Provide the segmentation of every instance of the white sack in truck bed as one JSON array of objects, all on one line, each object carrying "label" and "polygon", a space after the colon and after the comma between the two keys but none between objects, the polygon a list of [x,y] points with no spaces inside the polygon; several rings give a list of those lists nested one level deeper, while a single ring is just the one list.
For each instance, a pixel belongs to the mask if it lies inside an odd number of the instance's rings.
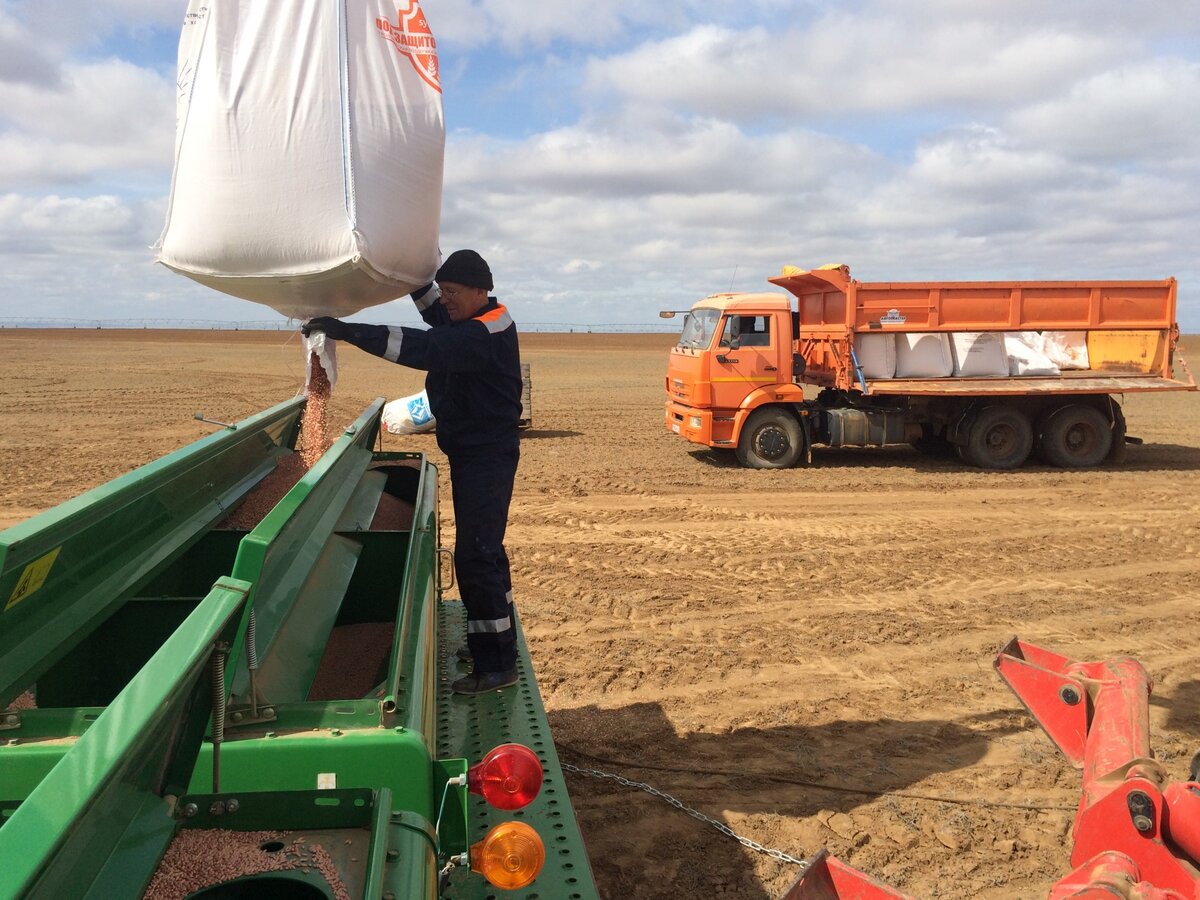
[{"label": "white sack in truck bed", "polygon": [[220,291],[270,306],[289,317],[344,316],[403,295],[430,281],[437,267],[444,142],[444,130],[436,46],[417,0],[330,2],[326,0],[293,0],[285,4],[248,0],[189,0],[179,47],[176,157],[166,224],[158,246],[158,260],[172,269]]},{"label": "white sack in truck bed", "polygon": [[896,339],[893,333],[864,333],[854,334],[854,348],[856,357],[865,379],[892,379],[896,373]]},{"label": "white sack in truck bed", "polygon": [[1009,363],[1005,350],[1003,332],[957,332],[951,334],[951,346],[954,363],[954,376],[959,377],[1007,377],[1009,373]]},{"label": "white sack in truck bed", "polygon": [[953,376],[954,362],[951,352],[949,338],[946,333],[908,333],[896,333],[896,351],[897,357],[896,378],[940,378]]}]

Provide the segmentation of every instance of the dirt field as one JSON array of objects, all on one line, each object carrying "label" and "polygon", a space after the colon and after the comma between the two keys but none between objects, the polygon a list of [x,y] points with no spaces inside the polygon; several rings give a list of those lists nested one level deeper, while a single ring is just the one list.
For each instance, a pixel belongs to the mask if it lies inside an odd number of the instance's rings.
[{"label": "dirt field", "polygon": [[[1079,778],[991,669],[996,648],[1013,634],[1084,661],[1128,654],[1142,661],[1154,679],[1152,743],[1173,777],[1182,778],[1200,741],[1200,617],[1200,395],[1127,398],[1129,433],[1146,439],[1121,468],[1074,472],[1032,466],[1013,473],[984,473],[907,450],[818,451],[815,467],[778,472],[746,471],[664,432],[663,379],[670,335],[524,335],[524,359],[532,364],[534,429],[525,435],[509,536],[516,596],[563,761],[646,782],[762,844],[802,858],[826,845],[839,857],[918,897],[1039,898],[1067,871]],[[0,330],[0,527],[7,526],[209,433],[194,412],[231,422],[292,396],[303,383],[303,356],[297,337],[276,333]],[[569,784],[602,894],[611,900],[690,897],[777,898],[792,881],[797,867],[748,850],[652,795],[572,774]],[[421,376],[346,347],[331,408],[334,425],[348,424],[376,395],[402,396],[419,390]],[[440,459],[431,436],[385,439],[385,449],[421,449]]]}]

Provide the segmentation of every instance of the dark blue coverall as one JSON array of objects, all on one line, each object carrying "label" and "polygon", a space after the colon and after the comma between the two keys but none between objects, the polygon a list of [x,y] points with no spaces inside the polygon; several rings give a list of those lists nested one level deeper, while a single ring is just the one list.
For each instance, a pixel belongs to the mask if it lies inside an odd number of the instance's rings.
[{"label": "dark blue coverall", "polygon": [[509,562],[503,543],[519,454],[518,424],[521,411],[522,383],[517,329],[506,309],[493,297],[469,319],[452,324],[444,306],[438,302],[440,291],[435,283],[413,293],[414,302],[430,329],[356,324],[350,342],[368,352],[406,366],[427,371],[425,387],[436,423],[436,441],[449,460],[456,528],[455,571],[468,622],[468,645],[473,657],[473,673],[503,672],[516,668],[515,623],[512,610],[512,586]]}]

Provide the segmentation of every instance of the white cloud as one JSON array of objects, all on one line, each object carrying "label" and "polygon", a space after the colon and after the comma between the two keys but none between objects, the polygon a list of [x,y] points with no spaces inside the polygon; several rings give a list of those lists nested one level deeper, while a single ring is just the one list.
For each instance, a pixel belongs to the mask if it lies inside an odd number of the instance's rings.
[{"label": "white cloud", "polygon": [[59,77],[57,61],[45,52],[36,36],[27,27],[0,9],[0,83],[13,82],[48,85],[52,86],[57,84]]},{"label": "white cloud", "polygon": [[69,6],[43,0],[5,0],[13,19],[22,23],[35,34],[38,45],[60,57],[79,47],[96,47],[115,32],[141,34],[153,29],[173,29],[180,25],[186,6],[183,2],[166,3],[161,0],[94,0]]},{"label": "white cloud", "polygon": [[160,225],[161,205],[153,203],[129,203],[115,196],[101,195],[86,197],[50,195],[31,197],[14,194],[0,195],[0,246],[23,248],[23,252],[60,253],[66,258],[77,258],[80,254],[115,253],[149,257],[148,241]]},{"label": "white cloud", "polygon": [[864,113],[894,113],[930,107],[1001,107],[1039,96],[1107,63],[1117,48],[1110,40],[1052,30],[1017,31],[967,19],[926,25],[914,20],[871,19],[832,14],[806,29],[728,28],[703,24],[677,36],[642,45],[629,52],[589,61],[586,90],[599,97],[615,92],[622,102],[669,104],[702,115],[714,115],[740,122],[785,115],[829,118]]},{"label": "white cloud", "polygon": [[[1193,256],[1182,254],[1181,236],[1194,232],[1195,209],[1185,184],[1168,174],[1124,171],[1079,160],[993,126],[968,125],[923,139],[908,163],[890,162],[862,147],[800,130],[758,136],[721,122],[676,120],[675,131],[617,130],[596,121],[514,142],[495,142],[476,135],[455,135],[448,157],[443,247],[477,246],[493,264],[500,292],[530,321],[652,322],[653,309],[679,306],[715,289],[767,289],[765,278],[787,262],[807,266],[847,261],[862,278],[1080,278],[1187,277]],[[580,259],[602,261],[595,270],[580,265]]]},{"label": "white cloud", "polygon": [[1195,14],[1194,0],[1156,0],[1152,3],[1131,3],[1126,0],[1063,0],[1048,4],[1039,0],[1006,0],[1002,3],[976,3],[969,0],[873,0],[862,7],[864,14],[914,18],[919,21],[937,22],[967,18],[1000,25],[1035,26],[1049,23],[1072,30],[1121,36],[1131,48],[1146,39],[1172,35],[1200,35],[1200,19]]},{"label": "white cloud", "polygon": [[174,85],[158,74],[118,59],[94,63],[64,65],[60,85],[50,86],[0,82],[0,190],[22,189],[31,185],[75,182],[104,170],[156,170],[163,179],[171,166],[174,135]]},{"label": "white cloud", "polygon": [[[522,322],[656,322],[655,310],[679,307],[714,289],[759,290],[781,265],[847,262],[859,278],[1180,277],[1184,327],[1200,328],[1200,281],[1195,234],[1200,233],[1200,126],[1190,113],[1200,105],[1194,0],[968,3],[963,0],[867,0],[851,4],[766,0],[718,6],[693,0],[588,2],[571,0],[537,9],[491,0],[425,0],[426,10],[444,51],[447,111],[455,126],[447,150],[441,245],[478,248],[496,271],[498,291]],[[268,309],[217,295],[150,263],[169,181],[174,123],[172,76],[165,64],[183,8],[153,0],[100,0],[63,17],[56,4],[3,0],[0,35],[0,298],[135,316],[270,319]],[[144,46],[147,32],[163,34],[152,61],[120,55]],[[365,313],[367,320],[405,319],[403,303]],[[477,122],[453,117],[468,106],[480,111]]]},{"label": "white cloud", "polygon": [[564,275],[570,275],[594,272],[602,268],[603,263],[597,260],[591,259],[586,259],[574,258],[569,260],[563,265],[559,267],[558,272]]},{"label": "white cloud", "polygon": [[[751,137],[733,124],[713,119],[673,119],[649,128],[601,119],[547,132],[519,142],[487,141],[473,135],[452,135],[448,145],[446,180],[448,187],[468,190],[471,185],[502,193],[523,192],[531,188],[555,191],[558,195],[587,195],[598,199],[666,194],[706,194],[742,190],[793,192],[819,184],[843,169],[877,165],[878,160],[865,149],[820,134],[797,129]],[[497,171],[504,172],[504,179],[494,178]]]},{"label": "white cloud", "polygon": [[1122,66],[1097,74],[1072,86],[1069,91],[1014,111],[1009,118],[1010,128],[1028,140],[1084,160],[1146,164],[1200,156],[1200,118],[1186,111],[1200,110],[1200,62],[1161,58]]},{"label": "white cloud", "polygon": [[[507,0],[425,0],[423,7],[439,42],[470,47],[501,45],[510,51],[519,53],[533,49],[541,49],[553,42],[588,47],[634,41],[642,29],[671,25],[677,28],[698,18],[722,15],[722,8],[692,0],[668,0],[649,4],[641,0],[611,0],[605,4],[590,0],[559,0],[553,4],[515,5]],[[778,0],[752,0],[740,6],[737,15],[751,15],[780,6]]]}]

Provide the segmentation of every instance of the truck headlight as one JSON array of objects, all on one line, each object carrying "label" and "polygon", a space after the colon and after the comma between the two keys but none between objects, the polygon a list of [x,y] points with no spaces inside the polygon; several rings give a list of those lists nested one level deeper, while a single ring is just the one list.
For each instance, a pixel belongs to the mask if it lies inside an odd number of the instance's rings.
[{"label": "truck headlight", "polygon": [[702,427],[702,421],[701,417],[697,416],[690,416],[689,419],[689,425],[691,428],[698,429]]}]

